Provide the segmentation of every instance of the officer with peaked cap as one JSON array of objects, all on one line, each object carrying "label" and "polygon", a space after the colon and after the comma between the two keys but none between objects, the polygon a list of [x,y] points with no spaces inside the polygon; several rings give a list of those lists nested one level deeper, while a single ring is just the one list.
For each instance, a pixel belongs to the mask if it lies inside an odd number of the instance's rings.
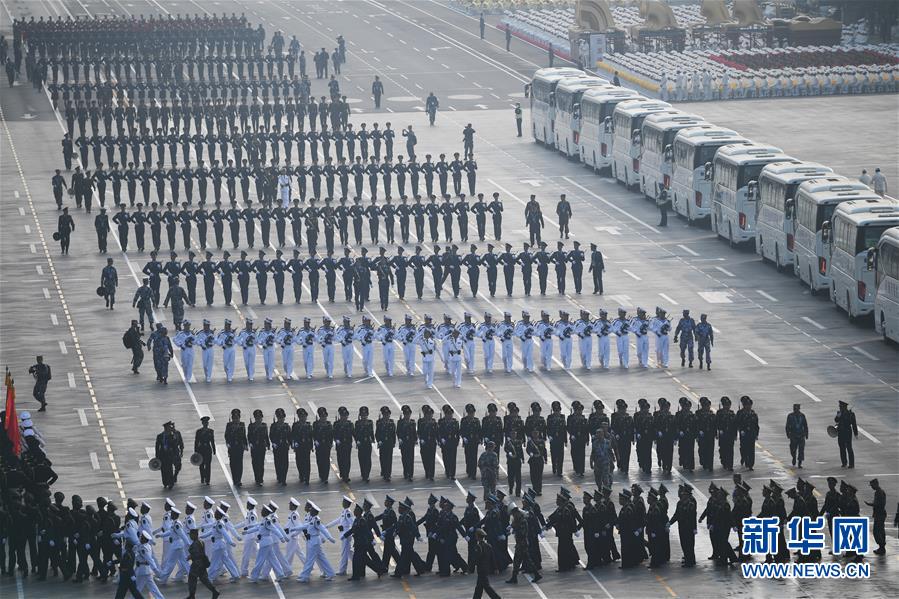
[{"label": "officer with peaked cap", "polygon": [[631,320],[627,318],[627,311],[623,308],[618,308],[618,317],[610,324],[610,331],[616,335],[616,343],[620,367],[627,369],[629,364],[629,334],[631,331]]},{"label": "officer with peaked cap", "polygon": [[740,443],[740,454],[741,464],[745,466],[748,470],[752,471],[754,467],[755,457],[755,442],[758,437],[759,431],[759,427],[758,416],[752,408],[752,399],[748,396],[742,396],[740,400],[743,407],[737,413],[735,419],[735,425],[738,432]]},{"label": "officer with peaked cap", "polygon": [[854,468],[854,453],[852,445],[853,439],[858,437],[858,429],[854,412],[848,408],[848,404],[844,401],[840,400],[838,403],[839,408],[834,420],[837,430],[837,437],[842,467]]},{"label": "officer with peaked cap", "polygon": [[258,346],[262,349],[265,373],[267,381],[272,381],[274,377],[275,361],[275,347],[277,336],[277,332],[273,327],[271,318],[265,318],[263,328],[258,332],[256,337]]},{"label": "officer with peaked cap", "polygon": [[209,485],[210,483],[212,456],[216,453],[215,447],[214,431],[208,427],[210,416],[204,416],[200,418],[201,424],[201,428],[197,429],[195,436],[194,452],[199,454],[203,457],[203,461],[199,466],[201,480],[201,484]]}]

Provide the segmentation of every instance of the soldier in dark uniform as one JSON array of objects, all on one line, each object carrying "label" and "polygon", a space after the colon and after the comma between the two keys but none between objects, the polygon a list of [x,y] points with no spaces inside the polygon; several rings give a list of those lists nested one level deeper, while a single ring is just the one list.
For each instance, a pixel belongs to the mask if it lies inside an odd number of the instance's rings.
[{"label": "soldier in dark uniform", "polygon": [[535,492],[538,496],[542,495],[542,484],[544,467],[548,460],[546,452],[545,438],[540,433],[537,429],[531,429],[527,444],[526,451],[529,467],[531,485]]},{"label": "soldier in dark uniform", "polygon": [[554,528],[558,539],[558,572],[572,571],[578,565],[579,556],[573,541],[573,535],[580,529],[582,524],[580,516],[565,494],[560,492],[556,498],[556,510],[552,512],[546,520],[546,529]]},{"label": "soldier in dark uniform", "polygon": [[688,484],[683,484],[678,487],[678,501],[668,525],[677,522],[677,535],[680,540],[681,552],[684,555],[680,565],[685,568],[691,568],[696,565],[696,556],[693,549],[696,543],[696,501],[693,497],[693,488]]},{"label": "soldier in dark uniform", "polygon": [[252,271],[252,267],[250,261],[246,260],[248,255],[246,251],[241,251],[241,259],[234,263],[234,269],[238,274],[237,278],[240,289],[241,299],[241,304],[246,306],[248,302],[250,274]]},{"label": "soldier in dark uniform", "polygon": [[717,427],[716,414],[711,409],[710,400],[704,396],[700,398],[700,409],[695,412],[694,419],[694,429],[698,445],[699,462],[701,467],[710,472],[713,470],[714,458],[714,446],[717,435]]},{"label": "soldier in dark uniform", "polygon": [[[610,430],[614,446],[619,471],[625,474],[628,472],[631,452],[631,446],[634,442],[635,424],[635,420],[627,411],[627,404],[622,398],[616,401],[616,412],[612,414],[610,422]],[[651,448],[651,436],[649,442]]]},{"label": "soldier in dark uniform", "polygon": [[515,549],[512,563],[513,567],[510,579],[505,582],[509,584],[518,584],[517,576],[520,571],[528,572],[533,574],[532,584],[536,584],[542,577],[539,570],[531,560],[530,540],[528,532],[529,527],[527,514],[517,507],[511,509],[511,528],[515,541]]},{"label": "soldier in dark uniform", "polygon": [[291,446],[290,441],[290,426],[284,421],[286,416],[285,411],[281,408],[277,408],[275,412],[276,421],[271,425],[269,433],[269,438],[273,454],[277,483],[282,486],[286,486],[287,478],[289,451]]},{"label": "soldier in dark uniform", "polygon": [[715,415],[719,449],[719,459],[722,466],[725,470],[732,471],[733,467],[734,444],[736,433],[736,416],[730,407],[732,402],[727,396],[723,396],[720,401],[720,405],[718,410]]},{"label": "soldier in dark uniform", "polygon": [[244,453],[248,448],[248,442],[245,424],[240,419],[241,411],[236,408],[231,410],[231,420],[227,423],[225,433],[225,442],[228,449],[230,473],[234,484],[238,489],[242,486],[243,460]]},{"label": "soldier in dark uniform", "polygon": [[156,438],[155,449],[155,457],[160,460],[161,466],[160,470],[162,478],[162,482],[165,489],[172,489],[175,483],[175,465],[180,459],[178,440],[175,434],[174,423],[170,421],[163,424],[164,429],[162,433],[158,434]]},{"label": "soldier in dark uniform", "polygon": [[[848,409],[848,404],[840,399],[838,412],[834,419],[837,430],[837,436],[841,462],[842,467],[854,468],[854,453],[852,445],[853,439],[858,437],[858,429],[854,412]],[[757,418],[756,420],[756,431],[757,429]]]},{"label": "soldier in dark uniform", "polygon": [[393,451],[396,444],[397,436],[397,427],[394,421],[390,416],[391,412],[388,406],[382,406],[380,410],[381,414],[376,423],[375,432],[375,439],[378,447],[380,467],[380,476],[386,482],[390,482],[392,473],[392,469]]},{"label": "soldier in dark uniform", "polygon": [[303,408],[298,408],[296,412],[297,420],[292,424],[290,436],[291,444],[295,454],[295,462],[297,469],[300,482],[308,485],[310,481],[310,458],[313,447],[313,431],[312,426],[307,420],[307,411]]},{"label": "soldier in dark uniform", "polygon": [[746,396],[742,396],[740,401],[743,406],[736,415],[735,420],[735,426],[739,436],[740,444],[740,457],[741,465],[745,466],[748,470],[752,471],[754,467],[755,457],[755,443],[758,437],[759,431],[758,417],[752,408],[752,401],[750,397]]},{"label": "soldier in dark uniform", "polygon": [[474,480],[477,478],[477,468],[478,452],[482,439],[482,429],[480,420],[475,415],[475,409],[474,405],[469,403],[465,407],[466,415],[462,417],[459,427],[459,436],[461,437],[465,456],[466,472],[469,479]]},{"label": "soldier in dark uniform", "polygon": [[312,425],[312,433],[314,444],[318,473],[321,482],[327,484],[330,472],[330,457],[331,451],[334,441],[334,432],[332,424],[327,418],[328,414],[326,409],[322,406],[317,409],[318,417]]},{"label": "soldier in dark uniform", "polygon": [[[355,517],[351,529],[343,533],[343,538],[352,537],[354,546],[352,564],[352,576],[347,580],[356,581],[364,579],[366,568],[370,568],[381,576],[381,564],[370,556],[374,542],[374,537],[371,524],[366,517],[362,506],[356,505],[354,512]],[[370,504],[366,498],[365,502]]]},{"label": "soldier in dark uniform", "polygon": [[457,544],[458,535],[465,536],[466,532],[458,518],[452,511],[454,503],[443,496],[440,504],[441,510],[438,516],[436,534],[439,545],[437,558],[439,570],[438,576],[449,576],[451,568],[457,572],[467,570],[467,564],[458,553]]},{"label": "soldier in dark uniform", "polygon": [[264,476],[266,452],[271,448],[267,425],[263,420],[263,414],[261,410],[257,409],[253,413],[254,421],[247,428],[247,440],[251,455],[251,459],[254,475],[254,479],[257,486],[262,486]]},{"label": "soldier in dark uniform", "polygon": [[648,499],[649,505],[646,516],[647,544],[651,558],[650,563],[651,568],[662,566],[670,560],[670,542],[668,530],[668,516],[663,511],[656,489],[650,488]]},{"label": "soldier in dark uniform", "polygon": [[480,263],[486,266],[486,274],[488,281],[488,288],[491,298],[494,297],[496,292],[499,258],[493,251],[494,247],[492,244],[487,244],[487,251],[481,258]]},{"label": "soldier in dark uniform", "polygon": [[414,453],[415,447],[418,441],[418,435],[416,421],[411,418],[411,409],[408,405],[404,405],[401,410],[403,415],[396,424],[396,437],[400,448],[404,480],[412,481],[414,470]]},{"label": "soldier in dark uniform", "polygon": [[359,415],[353,426],[353,438],[356,442],[357,454],[362,481],[368,483],[370,474],[372,461],[371,459],[372,447],[375,439],[373,422],[368,418],[369,410],[367,406],[362,406],[359,410]]},{"label": "soldier in dark uniform", "polygon": [[523,427],[515,427],[507,433],[504,447],[507,461],[506,469],[508,477],[509,492],[520,498],[521,492],[522,465],[524,461],[524,446],[525,440],[523,436]]},{"label": "soldier in dark uniform", "polygon": [[433,567],[433,563],[438,554],[439,542],[437,538],[437,524],[439,515],[439,511],[436,505],[439,499],[431,493],[427,499],[428,507],[424,515],[415,523],[419,526],[424,524],[428,543],[428,551],[426,556],[424,569],[430,572]]},{"label": "soldier in dark uniform", "polygon": [[675,422],[678,440],[679,465],[687,471],[692,472],[695,468],[695,452],[694,447],[696,435],[695,428],[695,416],[692,412],[690,399],[684,397],[679,398],[680,408],[675,416]]},{"label": "soldier in dark uniform", "polygon": [[561,403],[558,401],[553,401],[551,405],[551,413],[547,418],[546,424],[547,428],[547,437],[549,441],[550,449],[550,455],[552,462],[552,472],[558,477],[562,476],[564,460],[564,449],[568,444],[568,434],[566,428],[566,420],[561,411]]},{"label": "soldier in dark uniform", "polygon": [[436,450],[438,441],[438,427],[436,422],[433,417],[433,409],[428,405],[424,405],[421,410],[422,415],[417,424],[418,439],[419,443],[422,463],[425,473],[425,479],[434,482]]},{"label": "soldier in dark uniform", "polygon": [[411,509],[413,504],[411,499],[407,497],[399,505],[399,515],[395,528],[395,536],[399,538],[401,546],[396,564],[396,568],[392,577],[401,578],[408,575],[413,566],[417,575],[423,573],[427,568],[425,563],[414,549],[414,542],[420,539],[417,523]]},{"label": "soldier in dark uniform", "polygon": [[446,477],[451,480],[455,480],[457,456],[458,447],[460,436],[460,425],[453,415],[453,408],[449,405],[444,405],[442,409],[443,415],[437,423],[437,429],[438,443],[441,449],[442,459],[444,466]]},{"label": "soldier in dark uniform", "polygon": [[214,436],[214,431],[208,427],[210,416],[203,416],[201,419],[201,428],[197,429],[195,436],[194,451],[202,456],[203,460],[199,467],[201,480],[201,484],[209,485],[210,483],[212,456],[216,454]]},{"label": "soldier in dark uniform", "polygon": [[350,480],[349,476],[351,464],[351,460],[353,437],[353,423],[348,419],[349,411],[345,406],[338,407],[338,418],[333,425],[333,437],[337,455],[338,474],[341,480],[346,483]]},{"label": "soldier in dark uniform", "polygon": [[[653,425],[653,417],[649,410],[649,404],[645,398],[640,398],[638,401],[639,410],[633,415],[633,428],[636,440],[636,447],[638,463],[639,468],[645,473],[650,474],[652,465],[651,453],[654,434]],[[612,417],[614,422],[615,416]]]},{"label": "soldier in dark uniform", "polygon": [[573,413],[567,417],[566,429],[571,445],[571,454],[572,462],[575,473],[578,477],[583,477],[585,468],[585,452],[587,443],[589,439],[589,431],[587,419],[583,414],[583,406],[577,399],[572,404]]},{"label": "soldier in dark uniform", "polygon": [[674,441],[678,433],[674,416],[670,412],[670,403],[664,398],[660,398],[658,403],[659,408],[653,415],[653,429],[655,433],[656,453],[658,465],[668,474],[672,468]]}]

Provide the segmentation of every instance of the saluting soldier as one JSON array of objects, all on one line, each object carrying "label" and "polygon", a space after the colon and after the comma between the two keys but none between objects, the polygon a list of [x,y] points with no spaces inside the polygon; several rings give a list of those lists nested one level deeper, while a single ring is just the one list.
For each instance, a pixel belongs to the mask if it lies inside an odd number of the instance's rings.
[{"label": "saluting soldier", "polygon": [[214,431],[208,427],[210,416],[203,416],[201,419],[201,428],[197,429],[195,435],[194,452],[198,453],[202,456],[203,460],[199,466],[201,480],[201,484],[210,485],[212,457],[216,453],[214,435]]}]

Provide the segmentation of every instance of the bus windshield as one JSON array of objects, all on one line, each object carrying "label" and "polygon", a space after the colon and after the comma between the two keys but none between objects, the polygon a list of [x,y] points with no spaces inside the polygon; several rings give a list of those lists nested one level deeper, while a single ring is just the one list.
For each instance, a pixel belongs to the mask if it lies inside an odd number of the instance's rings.
[{"label": "bus windshield", "polygon": [[741,167],[740,170],[737,185],[737,190],[747,186],[750,181],[757,181],[761,172],[766,165],[764,164],[748,164]]},{"label": "bus windshield", "polygon": [[837,202],[832,203],[818,205],[816,224],[814,231],[820,231],[825,221],[830,221],[832,218],[836,208],[840,204]]}]

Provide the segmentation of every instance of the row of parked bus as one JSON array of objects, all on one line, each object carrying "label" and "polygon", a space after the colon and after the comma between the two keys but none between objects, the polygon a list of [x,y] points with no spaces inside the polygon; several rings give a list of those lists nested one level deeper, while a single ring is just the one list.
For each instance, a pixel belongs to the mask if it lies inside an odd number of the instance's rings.
[{"label": "row of parked bus", "polygon": [[848,313],[850,320],[873,315],[875,329],[886,338],[899,343],[899,202],[880,197],[862,183],[834,173],[828,166],[794,159],[773,145],[754,142],[734,131],[706,122],[702,117],[677,110],[666,102],[641,96],[637,91],[612,85],[608,80],[571,68],[546,68],[536,71],[529,89],[533,139],[595,170],[610,173],[617,181],[659,203],[670,201],[673,210],[691,223],[708,222],[713,232],[733,246],[751,243],[764,261],[773,263],[779,271],[789,267],[813,293],[828,291],[833,302]]}]

